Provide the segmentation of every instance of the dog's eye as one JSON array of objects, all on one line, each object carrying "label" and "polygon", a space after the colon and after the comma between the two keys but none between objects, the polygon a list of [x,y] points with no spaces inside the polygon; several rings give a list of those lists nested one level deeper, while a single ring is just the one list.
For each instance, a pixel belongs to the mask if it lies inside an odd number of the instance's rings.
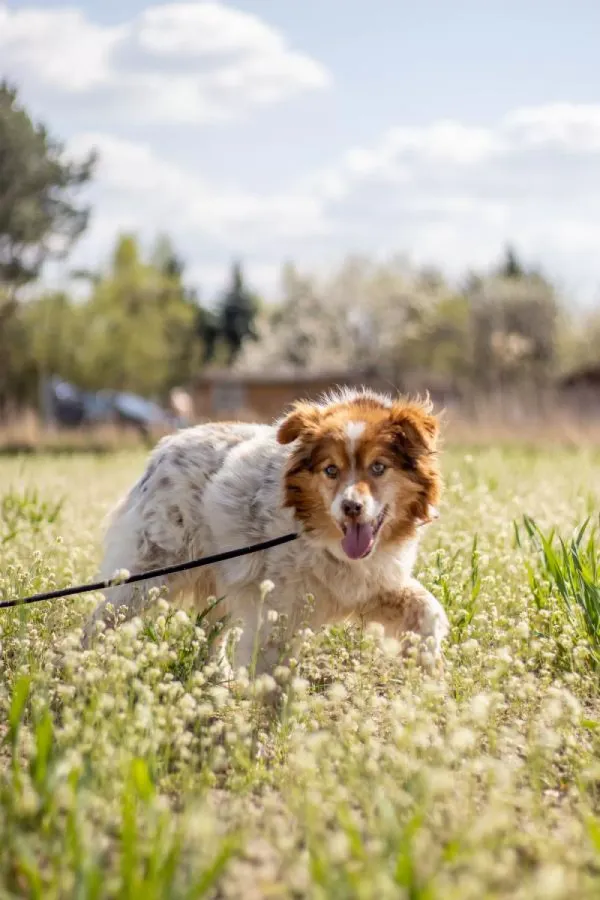
[{"label": "dog's eye", "polygon": [[330,464],[324,470],[325,475],[329,478],[333,479],[337,478],[339,471],[337,466]]},{"label": "dog's eye", "polygon": [[377,477],[383,475],[387,468],[385,464],[381,462],[374,462],[370,468],[373,475]]}]

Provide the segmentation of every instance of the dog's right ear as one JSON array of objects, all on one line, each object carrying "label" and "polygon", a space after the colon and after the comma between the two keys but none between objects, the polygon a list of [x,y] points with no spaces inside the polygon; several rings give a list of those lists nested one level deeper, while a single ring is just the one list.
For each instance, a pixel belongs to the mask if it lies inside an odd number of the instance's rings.
[{"label": "dog's right ear", "polygon": [[315,406],[307,402],[302,401],[295,404],[292,410],[279,424],[277,432],[277,439],[280,444],[289,444],[300,437],[314,433],[318,424],[320,417],[319,409]]}]

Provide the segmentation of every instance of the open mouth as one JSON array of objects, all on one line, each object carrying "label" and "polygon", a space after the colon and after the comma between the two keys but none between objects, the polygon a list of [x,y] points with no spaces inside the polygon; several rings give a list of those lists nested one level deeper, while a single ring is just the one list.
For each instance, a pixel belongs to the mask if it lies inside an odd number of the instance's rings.
[{"label": "open mouth", "polygon": [[387,511],[386,506],[374,522],[364,523],[350,523],[342,525],[344,536],[341,542],[342,548],[348,557],[353,560],[364,559],[370,554],[373,548],[378,534],[383,524]]}]

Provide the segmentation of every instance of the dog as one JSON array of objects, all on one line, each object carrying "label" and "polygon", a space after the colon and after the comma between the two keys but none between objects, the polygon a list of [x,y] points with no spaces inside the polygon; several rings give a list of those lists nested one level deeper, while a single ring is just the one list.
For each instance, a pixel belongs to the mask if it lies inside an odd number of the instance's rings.
[{"label": "dog", "polygon": [[[258,662],[257,671],[269,671],[280,658],[282,642],[289,642],[305,625],[313,629],[352,618],[382,624],[386,634],[401,641],[410,634],[429,640],[430,656],[440,658],[441,645],[448,632],[448,620],[440,603],[412,575],[421,527],[433,519],[441,488],[437,448],[439,423],[428,401],[395,398],[364,389],[341,388],[315,402],[299,401],[276,424],[210,423],[188,428],[162,439],[151,455],[146,470],[115,510],[106,536],[102,578],[111,579],[118,569],[139,572],[257,543],[297,531],[298,540],[272,549],[151,583],[166,590],[169,600],[190,593],[195,608],[205,608],[210,598],[224,597],[213,615],[226,615],[243,626],[236,653],[236,664],[248,667],[255,656],[258,636],[267,645]],[[110,625],[115,610],[125,619],[141,614],[148,604],[149,582],[110,588],[84,628],[84,646],[88,646],[99,619]],[[259,617],[262,586],[266,580],[274,585],[267,602],[285,624],[285,631],[273,645],[274,614]],[[314,598],[307,618],[306,596]]]}]

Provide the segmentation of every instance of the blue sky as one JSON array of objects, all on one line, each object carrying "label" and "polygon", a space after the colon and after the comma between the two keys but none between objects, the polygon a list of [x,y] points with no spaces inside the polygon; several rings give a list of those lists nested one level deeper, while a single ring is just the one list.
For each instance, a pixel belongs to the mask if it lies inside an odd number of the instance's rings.
[{"label": "blue sky", "polygon": [[134,229],[146,243],[166,227],[187,260],[190,277],[209,295],[221,284],[231,256],[242,256],[255,286],[273,295],[282,261],[292,258],[305,268],[328,269],[354,251],[378,257],[404,252],[417,263],[434,263],[455,277],[470,266],[488,266],[510,239],[530,261],[542,264],[573,301],[588,302],[600,294],[600,64],[599,60],[600,4],[594,2],[434,0],[238,0],[228,3],[193,0],[175,3],[117,0],[0,2],[0,72],[21,84],[25,100],[77,154],[96,145],[101,163],[91,195],[95,211],[90,231],[78,247],[72,263],[96,265],[105,260],[119,228]]}]

